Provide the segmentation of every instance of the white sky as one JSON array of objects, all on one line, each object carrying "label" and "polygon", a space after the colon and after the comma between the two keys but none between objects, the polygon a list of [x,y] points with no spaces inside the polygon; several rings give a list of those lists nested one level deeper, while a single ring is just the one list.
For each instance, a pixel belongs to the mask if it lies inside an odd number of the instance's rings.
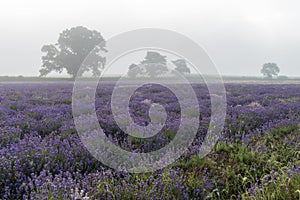
[{"label": "white sky", "polygon": [[0,2],[0,53],[1,57],[0,64],[0,76],[7,75],[18,75],[33,76],[37,75],[41,65],[41,45],[57,42],[58,34],[64,29],[79,25],[83,25],[90,29],[96,29],[107,39],[114,35],[122,32],[144,27],[169,29],[186,35],[204,47],[223,75],[259,75],[262,64],[266,62],[276,62],[281,68],[281,75],[300,76],[300,1],[294,0],[281,1],[277,0],[253,0],[249,1],[237,0],[184,0],[180,1],[172,0],[135,0],[77,1],[49,0],[45,1],[39,0],[8,0]]}]

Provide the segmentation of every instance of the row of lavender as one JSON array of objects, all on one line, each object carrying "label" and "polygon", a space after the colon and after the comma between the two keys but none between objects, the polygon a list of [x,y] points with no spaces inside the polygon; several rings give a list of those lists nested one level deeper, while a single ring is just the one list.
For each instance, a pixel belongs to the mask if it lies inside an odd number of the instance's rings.
[{"label": "row of lavender", "polygon": [[[108,180],[117,181],[114,186],[120,191],[144,187],[152,188],[148,195],[162,198],[160,189],[164,183],[161,177],[164,172],[158,171],[145,183],[137,182],[130,184],[121,181],[132,178],[130,174],[115,172],[107,168],[89,154],[78,137],[73,123],[71,106],[72,92],[72,83],[12,84],[0,84],[0,199],[39,199],[43,197],[64,198],[68,199],[75,195],[92,197],[99,196],[99,186]],[[300,85],[250,85],[226,84],[227,96],[227,116],[222,140],[239,142],[248,144],[253,136],[264,134],[273,129],[285,126],[298,127],[300,119]],[[144,125],[149,123],[148,113],[150,102],[156,102],[164,105],[168,114],[166,125],[158,135],[148,140],[137,140],[133,141],[120,130],[113,119],[110,108],[110,100],[113,84],[108,84],[98,90],[96,102],[96,109],[99,121],[109,137],[125,149],[147,152],[160,148],[168,143],[173,138],[178,126],[178,120],[180,116],[180,108],[175,96],[157,85],[142,88],[132,97],[130,107],[133,117],[137,123]],[[202,85],[193,85],[199,101],[200,111],[200,125],[196,139],[185,156],[190,157],[196,153],[207,130],[210,118],[210,97],[206,88]],[[171,177],[176,176],[176,169],[170,177],[172,184],[183,197],[196,196],[205,196],[205,191],[212,189],[211,182],[207,175],[203,175],[207,188],[195,186],[191,195],[183,179],[178,180]],[[110,192],[109,184],[104,184],[105,192]],[[76,187],[83,191],[77,192]],[[147,198],[147,194],[142,198]]]}]

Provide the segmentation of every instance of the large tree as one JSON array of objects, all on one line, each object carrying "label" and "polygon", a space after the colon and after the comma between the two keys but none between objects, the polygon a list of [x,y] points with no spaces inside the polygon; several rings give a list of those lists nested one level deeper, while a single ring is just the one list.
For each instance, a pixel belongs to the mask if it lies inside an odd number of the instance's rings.
[{"label": "large tree", "polygon": [[274,77],[272,76],[278,76],[279,72],[280,72],[280,68],[278,67],[276,63],[265,63],[262,68],[261,71],[262,74],[266,77],[271,79],[272,78]]},{"label": "large tree", "polygon": [[[44,45],[42,48],[42,52],[46,53],[46,55],[42,56],[42,67],[40,70],[40,76],[45,76],[53,71],[61,73],[65,69],[74,79],[77,74],[80,75],[87,71],[91,71],[95,77],[96,76],[100,75],[102,69],[105,63],[105,57],[101,56],[100,53],[101,51],[106,52],[105,45],[105,40],[99,32],[95,30],[90,30],[86,28],[81,26],[77,26],[70,29],[67,29],[60,33],[58,40],[56,44]],[[82,67],[82,71],[78,72],[80,67],[87,56],[89,56]]]}]

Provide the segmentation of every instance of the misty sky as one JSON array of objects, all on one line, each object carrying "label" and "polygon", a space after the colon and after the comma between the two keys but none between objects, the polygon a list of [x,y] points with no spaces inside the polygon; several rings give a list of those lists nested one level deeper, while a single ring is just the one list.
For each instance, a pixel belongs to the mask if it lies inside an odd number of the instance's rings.
[{"label": "misty sky", "polygon": [[191,38],[203,47],[217,66],[221,74],[228,75],[259,75],[262,64],[266,62],[275,62],[281,67],[281,75],[300,76],[300,1],[258,0],[245,1],[237,0],[228,0],[224,1],[214,0],[186,0],[182,1],[170,0],[135,0],[77,1],[49,0],[45,1],[23,0],[1,1],[0,12],[0,24],[1,28],[0,47],[1,59],[0,70],[0,76],[7,75],[17,75],[34,76],[38,75],[41,64],[41,49],[42,45],[56,42],[61,31],[67,28],[80,25],[97,30],[107,39],[116,34],[139,28],[163,28],[179,32]]}]

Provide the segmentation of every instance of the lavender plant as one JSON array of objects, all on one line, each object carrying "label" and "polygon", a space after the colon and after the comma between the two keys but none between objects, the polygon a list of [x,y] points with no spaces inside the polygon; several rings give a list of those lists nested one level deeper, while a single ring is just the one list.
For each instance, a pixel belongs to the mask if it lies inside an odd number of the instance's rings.
[{"label": "lavender plant", "polygon": [[[71,106],[72,83],[26,84],[0,84],[0,199],[188,199],[254,199],[258,198],[267,199],[299,199],[300,155],[300,133],[299,128],[300,120],[300,88],[298,84],[280,85],[238,84],[226,84],[228,102],[226,122],[221,140],[207,157],[200,159],[197,155],[210,122],[210,98],[207,88],[203,85],[192,85],[198,99],[201,114],[197,136],[188,150],[179,160],[166,168],[152,173],[142,174],[130,174],[110,169],[92,156],[84,146],[78,136],[73,122]],[[175,96],[170,92],[158,86],[140,88],[132,97],[129,105],[132,117],[136,123],[146,126],[149,122],[149,105],[154,102],[164,105],[168,115],[163,129],[155,136],[147,139],[138,139],[123,133],[114,120],[110,106],[113,84],[108,82],[106,86],[96,91],[96,110],[99,123],[103,127],[108,138],[117,145],[129,151],[142,152],[149,152],[161,148],[170,142],[176,134],[180,117],[180,107]],[[194,115],[192,107],[190,115]]]}]

